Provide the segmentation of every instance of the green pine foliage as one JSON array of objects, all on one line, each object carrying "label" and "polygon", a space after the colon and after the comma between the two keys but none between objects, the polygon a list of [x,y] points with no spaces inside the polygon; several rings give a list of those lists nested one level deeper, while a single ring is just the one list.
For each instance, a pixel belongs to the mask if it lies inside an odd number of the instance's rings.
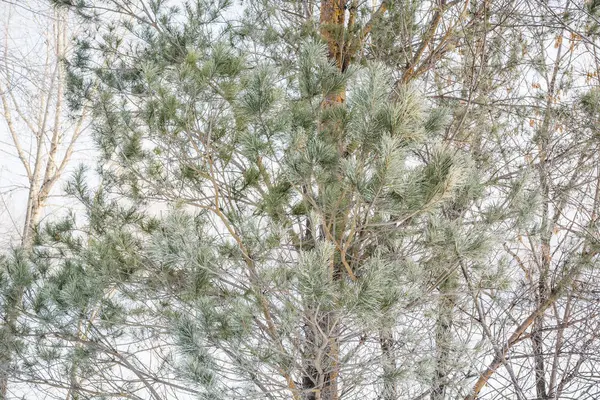
[{"label": "green pine foliage", "polygon": [[[472,22],[446,47],[423,49],[449,79],[434,71],[429,81],[404,82],[402,77],[415,55],[414,35],[428,34],[421,19],[426,2],[389,2],[385,16],[367,25],[370,8],[356,1],[358,21],[340,37],[355,44],[365,26],[372,30],[364,50],[353,55],[349,66],[340,70],[305,3],[250,2],[240,14],[232,2],[194,1],[176,5],[167,1],[131,2],[83,1],[54,1],[78,13],[88,28],[76,41],[76,51],[65,63],[70,106],[78,111],[84,98],[93,100],[92,131],[99,155],[97,188],[88,184],[90,171],[78,169],[64,189],[83,209],[39,227],[34,247],[5,254],[0,260],[0,309],[4,317],[0,332],[0,365],[15,381],[66,399],[132,398],[154,400],[176,398],[225,399],[358,399],[466,398],[490,359],[497,357],[513,327],[554,293],[546,282],[558,278],[563,289],[575,281],[560,279],[573,271],[594,271],[595,224],[563,241],[576,244],[556,257],[564,256],[556,270],[533,269],[510,247],[529,239],[532,263],[545,261],[538,253],[561,218],[552,206],[575,213],[569,194],[589,208],[594,169],[585,148],[597,145],[598,92],[586,91],[572,108],[561,107],[530,131],[521,119],[543,107],[520,105],[499,112],[492,105],[504,88],[491,77],[493,68],[504,83],[521,74],[522,43],[515,43],[506,54],[494,33],[487,58],[450,52],[464,40],[477,42],[480,24]],[[550,161],[551,124],[568,123],[574,132],[553,143],[569,160],[548,171],[535,155],[544,153]],[[475,64],[479,67],[478,86],[468,80]],[[477,3],[458,15],[477,14]],[[308,15],[300,25],[289,24],[300,15]]]},{"label": "green pine foliage", "polygon": [[[426,287],[443,266],[482,253],[483,238],[467,232],[463,237],[453,225],[435,223],[444,206],[458,200],[465,209],[482,193],[467,154],[455,154],[441,143],[440,136],[449,121],[443,109],[431,108],[413,87],[394,88],[390,69],[375,62],[341,71],[328,59],[326,47],[315,40],[304,41],[296,58],[284,66],[268,61],[254,61],[227,41],[215,40],[213,21],[223,4],[198,3],[177,11],[156,3],[154,12],[163,28],[155,32],[143,24],[125,24],[100,37],[96,53],[82,55],[92,47],[84,44],[69,67],[73,76],[72,93],[80,93],[89,73],[99,78],[94,109],[94,135],[102,156],[103,187],[94,193],[86,186],[84,171],[77,172],[67,189],[87,207],[84,232],[80,232],[72,218],[47,227],[40,235],[38,246],[47,249],[48,275],[35,291],[35,329],[54,333],[29,347],[44,359],[55,353],[67,358],[65,366],[78,392],[80,382],[100,381],[120,366],[147,379],[175,380],[180,390],[209,398],[289,397],[301,395],[308,354],[327,344],[321,336],[305,333],[320,326],[322,318],[335,318],[342,383],[360,392],[380,378],[379,351],[372,341],[382,327],[391,327],[415,300],[414,289]],[[157,354],[152,345],[155,340],[163,342],[161,367],[147,373],[140,366],[144,358]],[[347,102],[323,108],[323,99],[347,89]],[[419,375],[409,362],[387,376]],[[142,381],[133,385],[150,397],[157,396]],[[120,347],[135,338],[144,340],[138,349]],[[94,67],[93,57],[100,57],[113,68]],[[94,391],[109,393],[109,387],[99,382]],[[152,207],[167,208],[155,219]],[[445,231],[449,239],[432,239]],[[125,381],[118,390],[132,391]],[[325,355],[311,355],[324,363]],[[418,268],[409,265],[422,257]]]},{"label": "green pine foliage", "polygon": [[[412,280],[404,266],[412,261],[402,248],[420,241],[417,227],[439,212],[442,206],[467,190],[468,155],[456,156],[438,142],[447,120],[444,110],[428,109],[415,88],[394,89],[390,71],[378,62],[340,72],[328,59],[325,46],[313,40],[303,42],[297,60],[284,68],[269,62],[253,65],[243,53],[223,41],[212,42],[212,30],[206,9],[187,7],[180,17],[164,17],[165,35],[129,30],[142,37],[124,58],[117,50],[120,42],[115,36],[105,37],[101,49],[118,69],[96,71],[101,80],[95,115],[95,134],[104,159],[105,190],[148,206],[163,204],[172,210],[147,233],[105,232],[97,239],[87,239],[84,269],[115,280],[115,290],[133,304],[121,305],[124,310],[137,304],[140,289],[167,330],[161,334],[172,338],[173,361],[167,363],[179,380],[193,382],[200,392],[223,399],[265,395],[289,397],[302,392],[299,382],[304,368],[303,356],[314,343],[307,343],[305,333],[322,314],[336,316],[343,382],[376,380],[379,373],[373,364],[379,356],[364,339],[393,323],[410,299],[409,290],[398,283]],[[88,195],[78,194],[92,204],[90,223],[94,227],[97,212],[105,224],[114,217],[129,220],[122,205],[102,204]],[[72,307],[89,308],[86,298],[102,299],[111,284],[90,281],[83,287],[62,288],[81,297]],[[323,98],[347,89],[347,102],[323,109]],[[63,271],[76,282],[81,266]],[[77,177],[72,192],[82,192],[78,188]],[[418,154],[430,146],[434,151]]]}]

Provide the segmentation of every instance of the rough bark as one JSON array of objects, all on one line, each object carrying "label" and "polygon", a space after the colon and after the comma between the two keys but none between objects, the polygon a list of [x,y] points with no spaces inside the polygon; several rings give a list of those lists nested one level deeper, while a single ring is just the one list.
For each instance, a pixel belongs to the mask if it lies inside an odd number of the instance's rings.
[{"label": "rough bark", "polygon": [[431,400],[445,400],[448,381],[448,374],[452,368],[451,362],[452,340],[453,336],[452,331],[456,301],[456,293],[458,281],[458,277],[456,273],[451,273],[442,283],[439,288],[439,292],[438,313],[436,323],[436,334],[435,338],[436,350],[436,366],[434,376],[434,382],[430,397]]}]

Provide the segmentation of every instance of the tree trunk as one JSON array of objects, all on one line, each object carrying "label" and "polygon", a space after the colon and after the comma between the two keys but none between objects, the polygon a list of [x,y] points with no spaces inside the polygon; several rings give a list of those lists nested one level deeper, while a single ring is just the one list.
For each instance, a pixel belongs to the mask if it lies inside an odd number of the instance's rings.
[{"label": "tree trunk", "polygon": [[396,362],[395,347],[395,343],[392,327],[386,327],[381,329],[380,334],[380,345],[382,353],[383,379],[383,391],[382,396],[383,400],[398,400],[398,390],[396,380],[396,371],[397,367]]},{"label": "tree trunk", "polygon": [[[302,375],[303,398],[307,400],[338,400],[339,358],[339,326],[337,316],[333,310],[313,310],[308,306],[304,331],[303,377]],[[343,70],[344,37],[346,5],[346,0],[323,0],[320,6],[320,31],[327,44],[329,59],[333,61],[339,69]],[[326,108],[342,104],[345,99],[345,90],[343,89],[335,93],[327,93],[321,107]],[[338,268],[337,261],[330,279],[336,280],[341,278],[342,274],[336,273],[344,268]],[[336,218],[337,214],[330,217]]]},{"label": "tree trunk", "polygon": [[456,273],[451,273],[442,283],[439,288],[438,316],[436,322],[436,334],[435,338],[436,348],[436,365],[434,379],[430,399],[433,400],[445,400],[448,381],[448,374],[451,369],[452,337],[452,331],[455,303],[456,305],[456,292],[458,284],[458,278]]},{"label": "tree trunk", "polygon": [[37,183],[32,183],[29,191],[26,214],[25,222],[23,227],[23,231],[21,245],[24,249],[29,249],[32,247],[35,228],[39,222],[41,213],[41,209],[43,206],[39,193],[36,189]]},{"label": "tree trunk", "polygon": [[305,338],[304,368],[302,381],[303,391],[303,400],[339,400],[338,389],[339,363],[339,328],[333,312],[319,311],[307,313],[307,320],[304,328]]},{"label": "tree trunk", "polygon": [[[345,24],[346,0],[325,0],[321,2],[320,15],[320,31],[327,44],[329,59],[334,62],[340,71],[344,69],[348,62],[344,56],[345,38]],[[327,95],[324,102],[324,107],[343,103],[345,100],[345,89],[336,93],[332,93]]]}]

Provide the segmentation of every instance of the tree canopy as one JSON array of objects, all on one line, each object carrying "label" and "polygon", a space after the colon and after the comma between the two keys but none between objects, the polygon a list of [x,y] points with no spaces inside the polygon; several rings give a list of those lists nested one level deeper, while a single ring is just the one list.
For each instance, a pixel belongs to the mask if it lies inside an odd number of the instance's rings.
[{"label": "tree canopy", "polygon": [[55,8],[85,27],[72,38],[74,48],[59,65],[72,118],[89,119],[97,153],[97,169],[79,168],[65,187],[65,194],[77,200],[80,208],[25,227],[30,239],[3,253],[0,263],[0,358],[1,398],[132,399],[267,399],[328,400],[598,398],[598,276],[600,184],[598,61],[597,54],[599,8],[595,2],[510,0],[276,1],[53,0]]}]

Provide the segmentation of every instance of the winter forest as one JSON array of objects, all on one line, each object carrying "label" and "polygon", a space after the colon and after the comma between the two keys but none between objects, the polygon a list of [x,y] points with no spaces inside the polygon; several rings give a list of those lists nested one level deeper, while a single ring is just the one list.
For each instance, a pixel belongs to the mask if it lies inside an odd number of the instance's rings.
[{"label": "winter forest", "polygon": [[600,400],[600,0],[0,0],[0,400],[135,400],[519,400]]}]

